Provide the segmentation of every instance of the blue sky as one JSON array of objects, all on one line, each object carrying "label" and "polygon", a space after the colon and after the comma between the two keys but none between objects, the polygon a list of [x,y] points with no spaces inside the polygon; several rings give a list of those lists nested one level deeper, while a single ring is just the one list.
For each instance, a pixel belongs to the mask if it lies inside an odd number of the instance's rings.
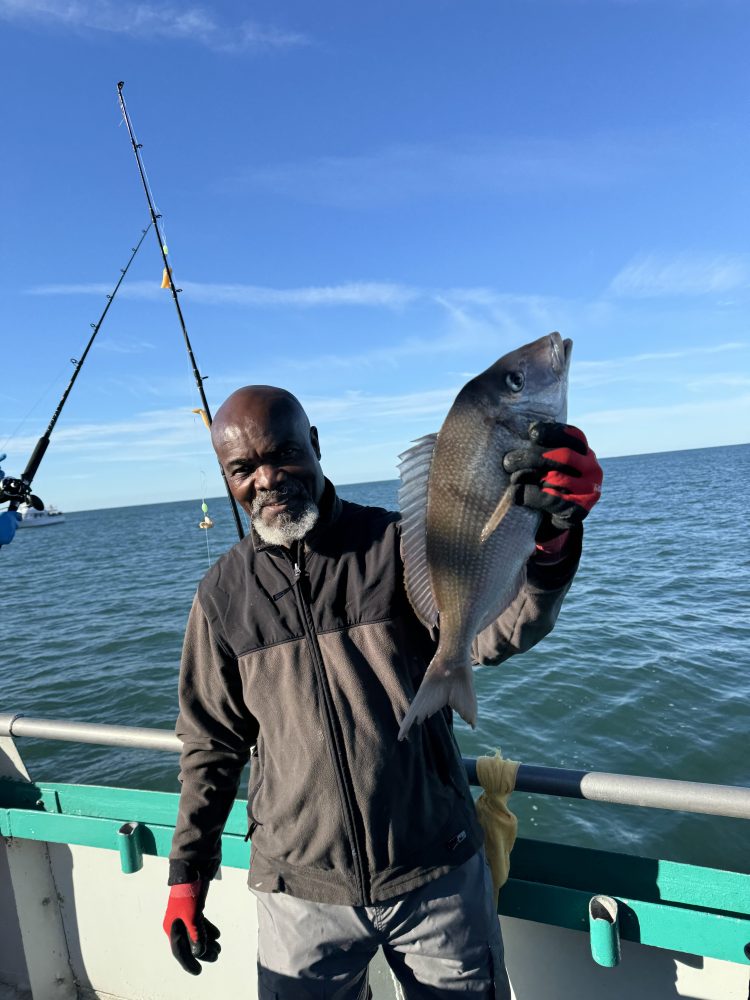
[{"label": "blue sky", "polygon": [[[116,82],[126,80],[125,94],[159,209],[189,331],[213,409],[238,385],[255,382],[283,385],[298,394],[320,431],[325,471],[339,484],[396,477],[397,456],[413,438],[438,428],[460,384],[511,348],[555,329],[575,341],[569,414],[603,456],[739,443],[750,438],[750,270],[747,100],[750,9],[739,0],[408,0],[176,4],[50,0],[0,0],[0,106],[3,120],[2,277],[3,374],[0,384],[0,451],[7,451],[6,473],[19,473],[48,421],[106,299],[149,216],[117,102]],[[218,495],[222,490],[204,427],[189,411],[199,404],[170,295],[159,289],[162,261],[150,233],[119,293],[59,422],[34,486],[44,499],[68,510]]]}]

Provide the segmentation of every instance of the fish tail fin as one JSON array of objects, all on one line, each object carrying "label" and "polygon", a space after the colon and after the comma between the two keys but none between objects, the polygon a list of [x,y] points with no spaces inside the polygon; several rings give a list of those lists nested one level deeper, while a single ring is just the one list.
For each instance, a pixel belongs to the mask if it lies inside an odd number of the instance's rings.
[{"label": "fish tail fin", "polygon": [[400,726],[398,739],[403,741],[414,723],[420,724],[427,718],[447,705],[455,711],[473,728],[476,724],[477,712],[477,704],[471,669],[446,669],[446,663],[433,660],[425,675],[414,699]]}]

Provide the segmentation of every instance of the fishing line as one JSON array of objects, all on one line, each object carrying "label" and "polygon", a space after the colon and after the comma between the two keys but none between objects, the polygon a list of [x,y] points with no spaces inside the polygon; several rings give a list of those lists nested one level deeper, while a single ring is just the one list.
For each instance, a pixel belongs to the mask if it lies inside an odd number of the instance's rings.
[{"label": "fishing line", "polygon": [[[123,95],[124,82],[120,81],[117,85],[119,103],[128,132],[146,197],[164,266],[163,288],[169,288],[173,299],[203,409],[206,415],[206,422],[209,427],[213,420],[203,386],[206,376],[202,376],[199,372],[187,331],[179,300],[179,290],[175,285],[167,256],[168,250],[159,222],[161,215],[157,213],[154,200],[146,174],[141,154],[142,144],[137,142]],[[220,464],[221,473],[232,510],[236,528],[240,540],[245,537],[237,505],[229,489],[223,469]]]},{"label": "fishing line", "polygon": [[54,376],[47,386],[43,390],[27,412],[19,421],[15,427],[5,439],[0,444],[0,451],[5,452],[10,441],[15,438],[26,423],[31,415],[36,411],[41,402],[49,396],[54,386],[61,382],[63,373],[66,369],[66,365],[63,365]]},{"label": "fishing line", "polygon": [[131,255],[111,293],[107,294],[107,302],[97,322],[91,323],[92,333],[80,359],[70,358],[75,367],[73,374],[61,398],[46,430],[38,442],[20,478],[7,477],[0,481],[0,503],[10,501],[9,510],[16,510],[21,503],[28,502],[37,510],[44,510],[44,505],[40,498],[30,493],[31,483],[39,467],[50,442],[50,436],[113,301],[152,223],[148,223],[135,247],[131,247]]}]

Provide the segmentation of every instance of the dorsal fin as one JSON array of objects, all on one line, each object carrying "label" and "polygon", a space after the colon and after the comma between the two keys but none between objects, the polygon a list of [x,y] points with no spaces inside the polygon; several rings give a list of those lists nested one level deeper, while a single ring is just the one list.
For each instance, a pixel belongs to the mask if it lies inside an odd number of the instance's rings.
[{"label": "dorsal fin", "polygon": [[416,614],[426,627],[431,628],[437,625],[438,611],[432,590],[427,562],[426,523],[429,475],[437,434],[433,433],[416,440],[412,447],[400,455],[399,471],[401,478],[399,493],[399,503],[402,516],[401,551],[405,569],[405,581],[408,598]]}]

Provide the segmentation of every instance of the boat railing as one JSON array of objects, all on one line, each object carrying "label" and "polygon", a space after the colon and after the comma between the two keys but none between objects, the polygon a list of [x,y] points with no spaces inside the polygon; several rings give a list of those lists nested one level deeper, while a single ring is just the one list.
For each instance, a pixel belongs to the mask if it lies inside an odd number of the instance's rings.
[{"label": "boat railing", "polygon": [[[750,788],[673,779],[523,764],[519,766],[515,786],[516,791],[644,807],[745,819],[750,819]],[[0,738],[32,738],[126,748],[179,752],[182,744],[177,736],[169,730],[27,717],[20,713],[0,714]],[[463,757],[470,784],[478,785],[476,758]]]}]

